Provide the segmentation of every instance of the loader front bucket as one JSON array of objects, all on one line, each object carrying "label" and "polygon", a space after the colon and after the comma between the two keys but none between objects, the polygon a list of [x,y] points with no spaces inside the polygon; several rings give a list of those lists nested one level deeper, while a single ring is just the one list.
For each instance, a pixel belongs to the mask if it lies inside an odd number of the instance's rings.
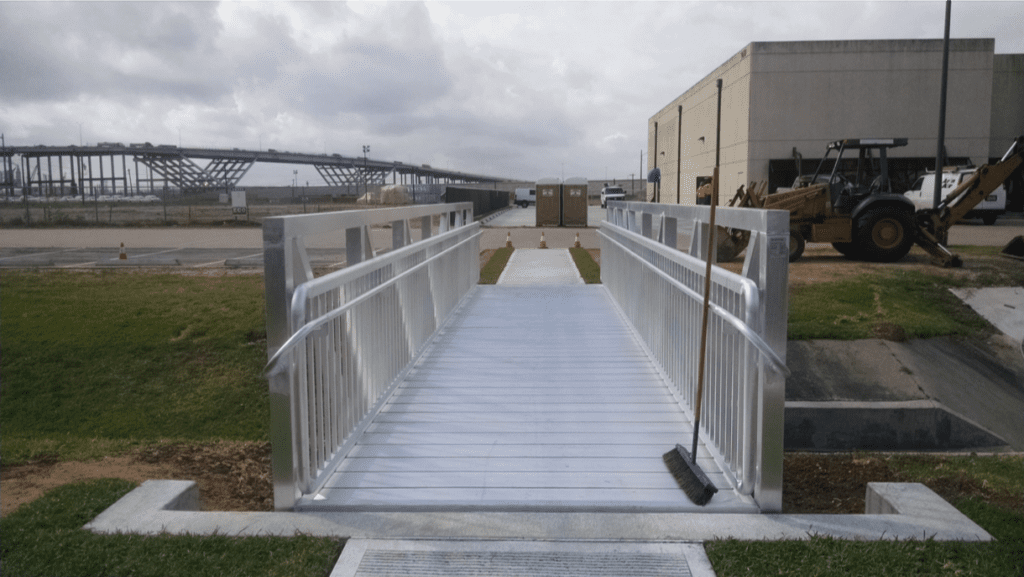
[{"label": "loader front bucket", "polygon": [[1014,259],[1024,260],[1024,236],[1018,236],[1014,238],[1002,249],[1001,254],[1010,258],[1016,258]]}]

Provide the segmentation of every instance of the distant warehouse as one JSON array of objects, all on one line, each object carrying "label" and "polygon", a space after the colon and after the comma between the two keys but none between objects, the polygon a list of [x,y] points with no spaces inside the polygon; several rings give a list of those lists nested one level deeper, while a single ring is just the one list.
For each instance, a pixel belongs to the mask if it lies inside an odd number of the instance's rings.
[{"label": "distant warehouse", "polygon": [[[658,167],[661,171],[660,202],[695,204],[695,189],[711,176],[715,161],[716,79],[722,79],[721,194],[724,203],[740,185],[765,180],[771,191],[791,184],[799,172],[812,173],[828,142],[846,138],[907,137],[910,145],[892,150],[890,166],[895,190],[902,193],[925,169],[934,169],[941,83],[942,40],[875,40],[859,41],[757,42],[750,44],[649,119],[648,170]],[[952,39],[950,43],[945,146],[948,165],[981,164],[997,159],[1024,130],[1024,54],[994,54],[994,39]],[[1007,201],[1009,210],[1022,210],[1024,191],[1018,176]],[[655,195],[654,185],[648,183],[648,199]]]}]

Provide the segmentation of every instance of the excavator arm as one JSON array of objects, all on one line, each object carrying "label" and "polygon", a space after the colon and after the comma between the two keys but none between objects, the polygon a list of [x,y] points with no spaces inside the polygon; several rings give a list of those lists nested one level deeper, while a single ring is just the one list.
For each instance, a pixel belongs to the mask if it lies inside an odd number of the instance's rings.
[{"label": "excavator arm", "polygon": [[946,247],[949,229],[1007,180],[1014,171],[1024,163],[1024,136],[1017,138],[1000,161],[992,165],[982,165],[974,174],[946,196],[937,208],[917,211],[918,230],[914,241],[944,266],[949,267],[960,267],[963,261]]}]

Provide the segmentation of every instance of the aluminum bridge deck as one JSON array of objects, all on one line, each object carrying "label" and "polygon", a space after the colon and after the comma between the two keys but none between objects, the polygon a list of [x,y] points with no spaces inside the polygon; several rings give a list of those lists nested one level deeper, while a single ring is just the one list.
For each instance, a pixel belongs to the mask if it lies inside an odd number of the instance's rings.
[{"label": "aluminum bridge deck", "polygon": [[698,449],[699,463],[720,490],[706,507],[697,507],[687,498],[667,470],[661,456],[678,442],[688,444],[692,435],[691,422],[671,394],[659,372],[603,285],[543,284],[476,286],[387,402],[319,493],[300,502],[298,510],[363,511],[470,510],[491,511],[679,511],[758,512],[755,502],[734,492],[703,445]]}]

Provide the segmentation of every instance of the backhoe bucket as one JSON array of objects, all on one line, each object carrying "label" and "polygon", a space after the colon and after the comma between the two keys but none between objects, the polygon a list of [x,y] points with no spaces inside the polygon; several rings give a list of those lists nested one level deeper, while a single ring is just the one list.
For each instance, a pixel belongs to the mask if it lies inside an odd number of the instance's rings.
[{"label": "backhoe bucket", "polygon": [[1014,238],[1002,249],[1001,254],[1010,258],[1016,258],[1014,259],[1024,260],[1024,236],[1018,236]]}]

